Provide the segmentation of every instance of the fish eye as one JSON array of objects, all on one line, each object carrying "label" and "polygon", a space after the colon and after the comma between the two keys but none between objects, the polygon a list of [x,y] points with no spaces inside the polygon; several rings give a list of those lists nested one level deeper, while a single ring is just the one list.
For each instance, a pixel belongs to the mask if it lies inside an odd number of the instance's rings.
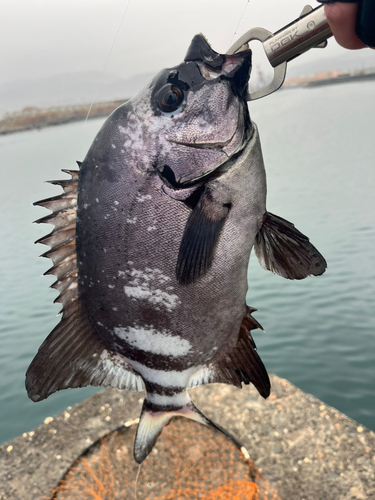
[{"label": "fish eye", "polygon": [[184,98],[184,94],[181,88],[175,85],[167,84],[161,88],[157,94],[156,98],[156,102],[159,108],[164,112],[172,112],[176,110],[180,105]]}]

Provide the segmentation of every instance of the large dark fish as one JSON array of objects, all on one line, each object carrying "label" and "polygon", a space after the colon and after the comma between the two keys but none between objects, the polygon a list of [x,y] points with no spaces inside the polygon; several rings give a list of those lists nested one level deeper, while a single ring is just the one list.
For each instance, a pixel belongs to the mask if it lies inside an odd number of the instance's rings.
[{"label": "large dark fish", "polygon": [[266,180],[257,128],[250,120],[245,96],[251,67],[251,53],[248,49],[227,57],[214,52],[203,37],[199,35],[194,38],[183,63],[173,68],[161,71],[137,96],[113,112],[96,137],[79,171],[67,171],[72,179],[52,182],[63,187],[63,195],[36,203],[54,212],[38,221],[54,224],[54,231],[39,241],[52,247],[44,255],[52,259],[54,265],[47,273],[58,277],[54,286],[60,293],[57,300],[63,304],[62,319],[42,345],[27,371],[26,384],[29,396],[34,401],[41,401],[57,390],[90,385],[148,391],[143,406],[134,447],[135,459],[140,463],[148,455],[163,427],[173,416],[182,415],[203,423],[212,424],[191,402],[186,389],[202,384],[217,382],[236,385],[253,383],[263,397],[269,396],[270,382],[266,371],[249,332],[259,326],[246,303],[248,261],[253,245],[263,267],[290,279],[322,274],[326,266],[324,258],[292,224],[266,211]]}]

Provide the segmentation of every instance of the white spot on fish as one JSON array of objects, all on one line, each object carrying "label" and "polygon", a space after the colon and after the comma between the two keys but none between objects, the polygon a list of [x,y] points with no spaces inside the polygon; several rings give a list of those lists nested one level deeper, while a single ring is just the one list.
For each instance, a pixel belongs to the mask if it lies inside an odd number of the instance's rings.
[{"label": "white spot on fish", "polygon": [[113,311],[117,311],[119,309],[117,307],[113,307],[112,309]]},{"label": "white spot on fish", "polygon": [[123,271],[118,271],[118,276],[125,276],[125,272]]},{"label": "white spot on fish", "polygon": [[150,195],[141,195],[137,196],[136,200],[139,202],[144,202],[146,200],[151,200],[152,198],[152,196]]},{"label": "white spot on fish", "polygon": [[83,207],[85,208],[83,209],[87,209],[89,205],[90,204],[84,203]]},{"label": "white spot on fish", "polygon": [[117,149],[116,148],[115,144],[111,144],[111,146],[113,149]]},{"label": "white spot on fish", "polygon": [[113,289],[116,287],[113,285],[108,285],[108,288]]},{"label": "white spot on fish", "polygon": [[126,128],[120,125],[119,124],[118,129],[120,132],[120,133],[125,134],[126,134],[127,130]]},{"label": "white spot on fish", "polygon": [[157,229],[156,226],[149,226],[147,229],[148,232],[153,231]]},{"label": "white spot on fish", "polygon": [[132,218],[133,219],[127,218],[126,221],[127,223],[132,224],[136,224],[137,218],[136,216]]},{"label": "white spot on fish", "polygon": [[172,312],[172,310],[176,308],[181,302],[177,294],[169,294],[165,292],[160,289],[147,289],[145,285],[140,286],[136,287],[125,286],[124,291],[127,296],[134,299],[146,300],[153,305],[158,309],[160,308],[157,306],[162,306],[166,308],[168,312]]},{"label": "white spot on fish", "polygon": [[147,367],[136,361],[125,358],[126,362],[132,366],[144,379],[158,384],[164,387],[168,387],[185,388],[190,386],[190,379],[192,379],[196,373],[203,369],[203,366],[194,367],[181,371],[169,370],[171,371],[158,370]]},{"label": "white spot on fish", "polygon": [[[155,281],[159,283],[164,283],[169,282],[171,278],[163,274],[161,270],[157,268],[153,269],[146,267],[144,271],[134,269],[126,272],[134,280],[128,283],[138,285],[142,279],[143,280],[149,281],[151,280]],[[128,264],[133,264],[133,262],[129,261]]]},{"label": "white spot on fish", "polygon": [[99,203],[99,200],[100,199],[96,198],[96,202]]},{"label": "white spot on fish", "polygon": [[154,305],[157,310],[160,310],[160,307],[165,307],[169,313],[170,312],[181,303],[178,295],[165,292],[165,286],[168,281],[170,281],[170,277],[166,276],[158,269],[147,268],[143,271],[134,269],[126,271],[126,274],[132,279],[128,281],[128,286],[124,286],[124,291],[127,296],[134,299],[145,300]]},{"label": "white spot on fish", "polygon": [[176,357],[185,355],[190,351],[192,346],[189,341],[171,333],[171,332],[164,330],[159,332],[152,327],[145,326],[141,327],[136,326],[132,327],[118,327],[114,328],[114,333],[119,337],[124,340],[130,345],[144,351],[156,354],[162,354]]},{"label": "white spot on fish", "polygon": [[167,396],[158,394],[148,393],[147,396],[147,400],[155,404],[166,406],[184,406],[189,403],[190,399],[188,392],[184,391],[171,396]]},{"label": "white spot on fish", "polygon": [[119,205],[119,201],[115,200],[114,203],[114,205],[117,205],[115,206]]}]

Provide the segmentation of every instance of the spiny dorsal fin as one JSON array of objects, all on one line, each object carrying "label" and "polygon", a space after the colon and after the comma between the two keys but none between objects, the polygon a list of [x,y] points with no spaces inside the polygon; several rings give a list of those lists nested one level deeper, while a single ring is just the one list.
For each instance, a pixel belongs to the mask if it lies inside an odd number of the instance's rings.
[{"label": "spiny dorsal fin", "polygon": [[58,390],[75,387],[91,386],[109,386],[132,390],[143,390],[143,381],[121,357],[107,351],[93,331],[88,319],[84,317],[78,303],[78,285],[75,235],[76,231],[76,212],[79,171],[63,170],[71,175],[72,179],[50,182],[62,187],[64,191],[61,195],[35,203],[53,211],[50,215],[38,220],[37,223],[52,223],[55,227],[51,233],[37,241],[51,247],[43,256],[51,259],[55,265],[44,274],[53,274],[58,278],[51,287],[57,289],[61,294],[54,300],[63,304],[61,321],[45,340],[28,369],[26,376],[26,387],[30,398],[34,401],[41,401]]},{"label": "spiny dorsal fin", "polygon": [[259,232],[256,237],[255,252],[260,264],[263,268],[288,279],[303,279],[310,275],[318,276],[323,274],[326,270],[327,264],[324,258],[304,234],[297,230],[293,224],[282,218],[268,212],[265,214],[263,224]]},{"label": "spiny dorsal fin", "polygon": [[[52,259],[54,266],[45,274],[55,274],[58,279],[52,286],[62,292],[54,302],[61,302],[64,307],[72,300],[77,298],[78,288],[76,261],[76,246],[75,242],[76,226],[76,211],[78,187],[78,171],[64,170],[67,173],[71,175],[71,179],[50,181],[51,184],[60,185],[63,189],[63,194],[34,203],[34,205],[42,206],[52,211],[53,213],[35,222],[40,223],[49,223],[55,226],[52,232],[36,241],[36,243],[41,243],[49,246],[51,248],[41,256]],[[69,283],[67,283],[66,278],[67,273],[69,273]],[[60,283],[60,279],[64,280]]]}]

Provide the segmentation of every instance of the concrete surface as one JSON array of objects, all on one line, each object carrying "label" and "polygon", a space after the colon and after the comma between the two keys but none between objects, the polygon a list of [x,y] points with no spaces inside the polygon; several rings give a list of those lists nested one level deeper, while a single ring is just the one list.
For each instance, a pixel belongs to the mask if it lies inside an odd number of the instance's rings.
[{"label": "concrete surface", "polygon": [[[345,500],[354,499],[375,500],[375,436],[372,432],[310,395],[303,392],[285,380],[271,375],[272,391],[269,400],[263,400],[253,387],[245,387],[241,390],[226,385],[213,385],[200,387],[190,392],[195,404],[209,417],[238,437],[249,450],[251,457],[277,490],[282,500]],[[72,463],[97,440],[129,420],[137,418],[141,410],[142,394],[106,389],[55,417],[47,418],[41,426],[16,438],[0,447],[0,500],[37,500],[50,498],[51,493]]]}]

